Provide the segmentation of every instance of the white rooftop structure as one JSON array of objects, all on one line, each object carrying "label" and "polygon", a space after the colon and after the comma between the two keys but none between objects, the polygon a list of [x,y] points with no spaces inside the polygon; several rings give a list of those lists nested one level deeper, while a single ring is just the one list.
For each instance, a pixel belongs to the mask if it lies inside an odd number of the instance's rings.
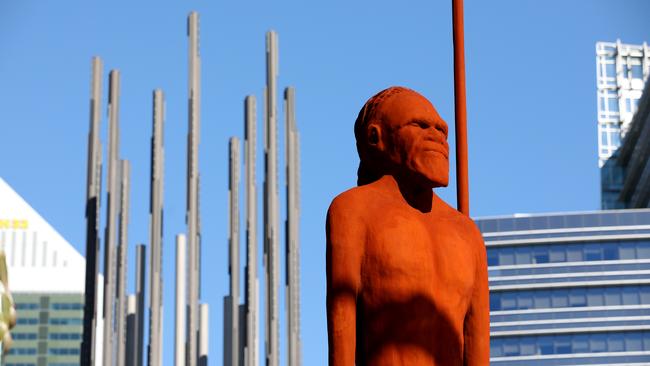
[{"label": "white rooftop structure", "polygon": [[85,258],[69,243],[15,191],[0,177],[0,249],[4,249],[7,256],[10,289],[14,293],[36,293],[40,292],[55,293],[84,293],[85,265]]}]

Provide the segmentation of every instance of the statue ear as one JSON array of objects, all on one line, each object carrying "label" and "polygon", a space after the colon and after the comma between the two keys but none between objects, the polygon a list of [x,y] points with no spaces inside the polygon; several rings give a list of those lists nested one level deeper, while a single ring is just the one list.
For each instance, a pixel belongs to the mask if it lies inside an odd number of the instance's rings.
[{"label": "statue ear", "polygon": [[368,128],[368,133],[367,137],[368,145],[373,147],[381,151],[385,150],[384,149],[384,144],[382,140],[382,133],[381,126],[375,123],[371,123]]}]

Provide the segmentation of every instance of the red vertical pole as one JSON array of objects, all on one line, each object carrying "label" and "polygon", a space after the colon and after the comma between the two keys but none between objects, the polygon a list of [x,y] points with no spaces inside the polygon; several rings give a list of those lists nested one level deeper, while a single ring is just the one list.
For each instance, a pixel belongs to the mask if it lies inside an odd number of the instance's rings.
[{"label": "red vertical pole", "polygon": [[452,0],[453,41],[454,47],[454,79],[455,101],[455,124],[456,146],[457,203],[457,209],[462,213],[469,216],[468,162],[467,134],[466,107],[465,72],[464,39],[463,0]]}]

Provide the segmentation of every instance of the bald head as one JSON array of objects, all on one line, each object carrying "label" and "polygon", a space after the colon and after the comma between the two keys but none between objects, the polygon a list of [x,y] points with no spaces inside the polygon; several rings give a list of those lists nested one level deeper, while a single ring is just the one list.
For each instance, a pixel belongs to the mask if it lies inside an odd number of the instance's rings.
[{"label": "bald head", "polygon": [[402,87],[391,87],[380,92],[369,99],[361,110],[355,123],[355,133],[357,149],[360,159],[358,174],[358,185],[371,183],[386,174],[398,174],[413,180],[418,184],[434,187],[446,186],[448,182],[448,159],[447,126],[430,102],[420,94],[410,89]]}]

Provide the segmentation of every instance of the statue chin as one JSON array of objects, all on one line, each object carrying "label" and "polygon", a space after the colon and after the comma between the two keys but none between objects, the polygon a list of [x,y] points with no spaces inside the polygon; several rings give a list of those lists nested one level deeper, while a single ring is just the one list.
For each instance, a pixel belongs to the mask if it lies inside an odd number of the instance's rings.
[{"label": "statue chin", "polygon": [[418,185],[422,185],[432,189],[435,188],[448,186],[449,177],[448,166],[448,161],[441,161],[441,159],[427,159],[421,163],[416,162],[410,170],[411,174],[410,175],[414,178]]}]

